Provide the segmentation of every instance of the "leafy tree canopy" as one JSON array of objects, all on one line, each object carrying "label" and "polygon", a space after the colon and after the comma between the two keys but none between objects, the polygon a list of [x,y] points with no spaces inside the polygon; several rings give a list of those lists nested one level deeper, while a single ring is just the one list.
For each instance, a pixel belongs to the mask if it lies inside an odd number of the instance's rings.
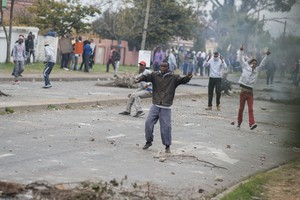
[{"label": "leafy tree canopy", "polygon": [[100,14],[100,10],[92,6],[84,6],[80,5],[77,1],[71,2],[60,1],[48,0],[36,0],[33,5],[33,6],[28,9],[32,12],[37,14],[35,20],[36,26],[41,29],[41,32],[44,32],[50,29],[57,32],[61,36],[67,33],[71,33],[72,31],[76,31],[76,33],[79,33],[88,31],[90,27],[90,23],[87,22],[89,17],[93,17],[97,14]]},{"label": "leafy tree canopy", "polygon": [[[193,13],[192,7],[186,6],[186,1],[179,1],[171,0],[167,1],[153,0],[151,2],[148,24],[146,46],[148,49],[158,45],[163,45],[168,43],[172,38],[177,36],[185,39],[189,39],[193,38],[193,28],[196,23],[195,15]],[[139,48],[142,39],[142,35],[146,10],[146,1],[132,0],[131,2],[132,6],[120,10],[115,12],[106,11],[105,13],[92,24],[93,31],[102,37],[110,39],[124,39],[128,41],[130,46],[134,46]]]}]

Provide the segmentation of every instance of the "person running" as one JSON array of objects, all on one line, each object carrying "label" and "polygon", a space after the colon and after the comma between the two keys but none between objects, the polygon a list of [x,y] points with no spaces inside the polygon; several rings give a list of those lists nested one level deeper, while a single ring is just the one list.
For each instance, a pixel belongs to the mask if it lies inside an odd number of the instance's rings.
[{"label": "person running", "polygon": [[135,82],[145,81],[148,82],[152,82],[153,86],[152,102],[153,104],[151,107],[148,115],[145,122],[145,133],[146,143],[143,147],[144,150],[148,149],[152,144],[154,137],[153,133],[154,129],[154,126],[159,119],[160,125],[161,139],[163,144],[165,147],[165,152],[170,154],[170,147],[172,138],[171,133],[172,128],[171,125],[171,107],[173,103],[176,88],[181,84],[185,84],[189,82],[193,76],[191,72],[186,76],[182,77],[179,75],[174,74],[174,72],[169,71],[169,67],[168,62],[164,61],[160,65],[160,71],[154,72],[147,75],[143,75],[135,80]]},{"label": "person running", "polygon": [[254,99],[253,96],[253,87],[256,80],[257,79],[259,70],[263,68],[266,64],[267,60],[267,57],[272,53],[268,50],[266,53],[266,55],[258,66],[257,65],[257,60],[253,58],[249,60],[249,62],[245,61],[244,54],[244,48],[242,44],[238,52],[238,61],[240,62],[242,69],[242,73],[238,83],[240,83],[241,90],[240,95],[240,99],[238,115],[238,123],[237,127],[240,128],[241,125],[243,120],[243,113],[246,101],[248,105],[249,124],[250,128],[250,130],[256,129],[257,125],[255,122],[253,108]]}]

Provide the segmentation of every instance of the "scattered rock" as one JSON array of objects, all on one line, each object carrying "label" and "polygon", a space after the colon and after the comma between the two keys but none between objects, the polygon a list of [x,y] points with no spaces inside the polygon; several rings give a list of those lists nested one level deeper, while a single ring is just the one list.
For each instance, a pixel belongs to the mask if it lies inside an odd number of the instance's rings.
[{"label": "scattered rock", "polygon": [[223,182],[223,177],[219,176],[216,176],[215,179],[215,181],[222,182]]},{"label": "scattered rock", "polygon": [[203,193],[204,191],[205,190],[200,188],[198,191],[198,193]]}]

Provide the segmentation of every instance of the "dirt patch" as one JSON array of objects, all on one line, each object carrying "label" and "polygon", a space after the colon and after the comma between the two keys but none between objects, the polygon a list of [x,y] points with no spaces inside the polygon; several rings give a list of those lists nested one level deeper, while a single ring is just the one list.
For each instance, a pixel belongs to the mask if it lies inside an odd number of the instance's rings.
[{"label": "dirt patch", "polygon": [[98,200],[123,199],[138,200],[142,199],[149,200],[157,200],[180,199],[199,199],[200,193],[205,193],[204,190],[200,189],[196,192],[198,197],[191,196],[191,193],[196,191],[173,191],[165,189],[150,183],[140,184],[134,183],[129,186],[125,186],[126,179],[124,179],[118,182],[114,179],[109,182],[100,182],[96,183],[92,182],[68,183],[62,184],[51,185],[46,182],[36,182],[26,185],[10,182],[0,182],[0,199],[11,200],[37,199],[50,200],[58,199],[61,200]]},{"label": "dirt patch", "polygon": [[266,199],[279,200],[285,199],[292,200],[300,200],[300,160],[298,160],[298,161],[290,163],[283,167],[276,170],[265,186],[266,190],[266,192],[264,196],[268,198]]}]

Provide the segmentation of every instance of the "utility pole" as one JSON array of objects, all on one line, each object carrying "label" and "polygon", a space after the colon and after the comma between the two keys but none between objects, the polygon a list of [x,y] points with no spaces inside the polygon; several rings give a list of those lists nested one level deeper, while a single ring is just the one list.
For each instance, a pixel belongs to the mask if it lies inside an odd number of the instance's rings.
[{"label": "utility pole", "polygon": [[287,21],[285,19],[284,26],[283,38],[285,38],[286,31]]},{"label": "utility pole", "polygon": [[150,9],[151,0],[147,0],[146,12],[145,17],[144,26],[142,36],[141,50],[144,50],[145,48],[146,39],[147,31],[149,17],[149,13]]}]

